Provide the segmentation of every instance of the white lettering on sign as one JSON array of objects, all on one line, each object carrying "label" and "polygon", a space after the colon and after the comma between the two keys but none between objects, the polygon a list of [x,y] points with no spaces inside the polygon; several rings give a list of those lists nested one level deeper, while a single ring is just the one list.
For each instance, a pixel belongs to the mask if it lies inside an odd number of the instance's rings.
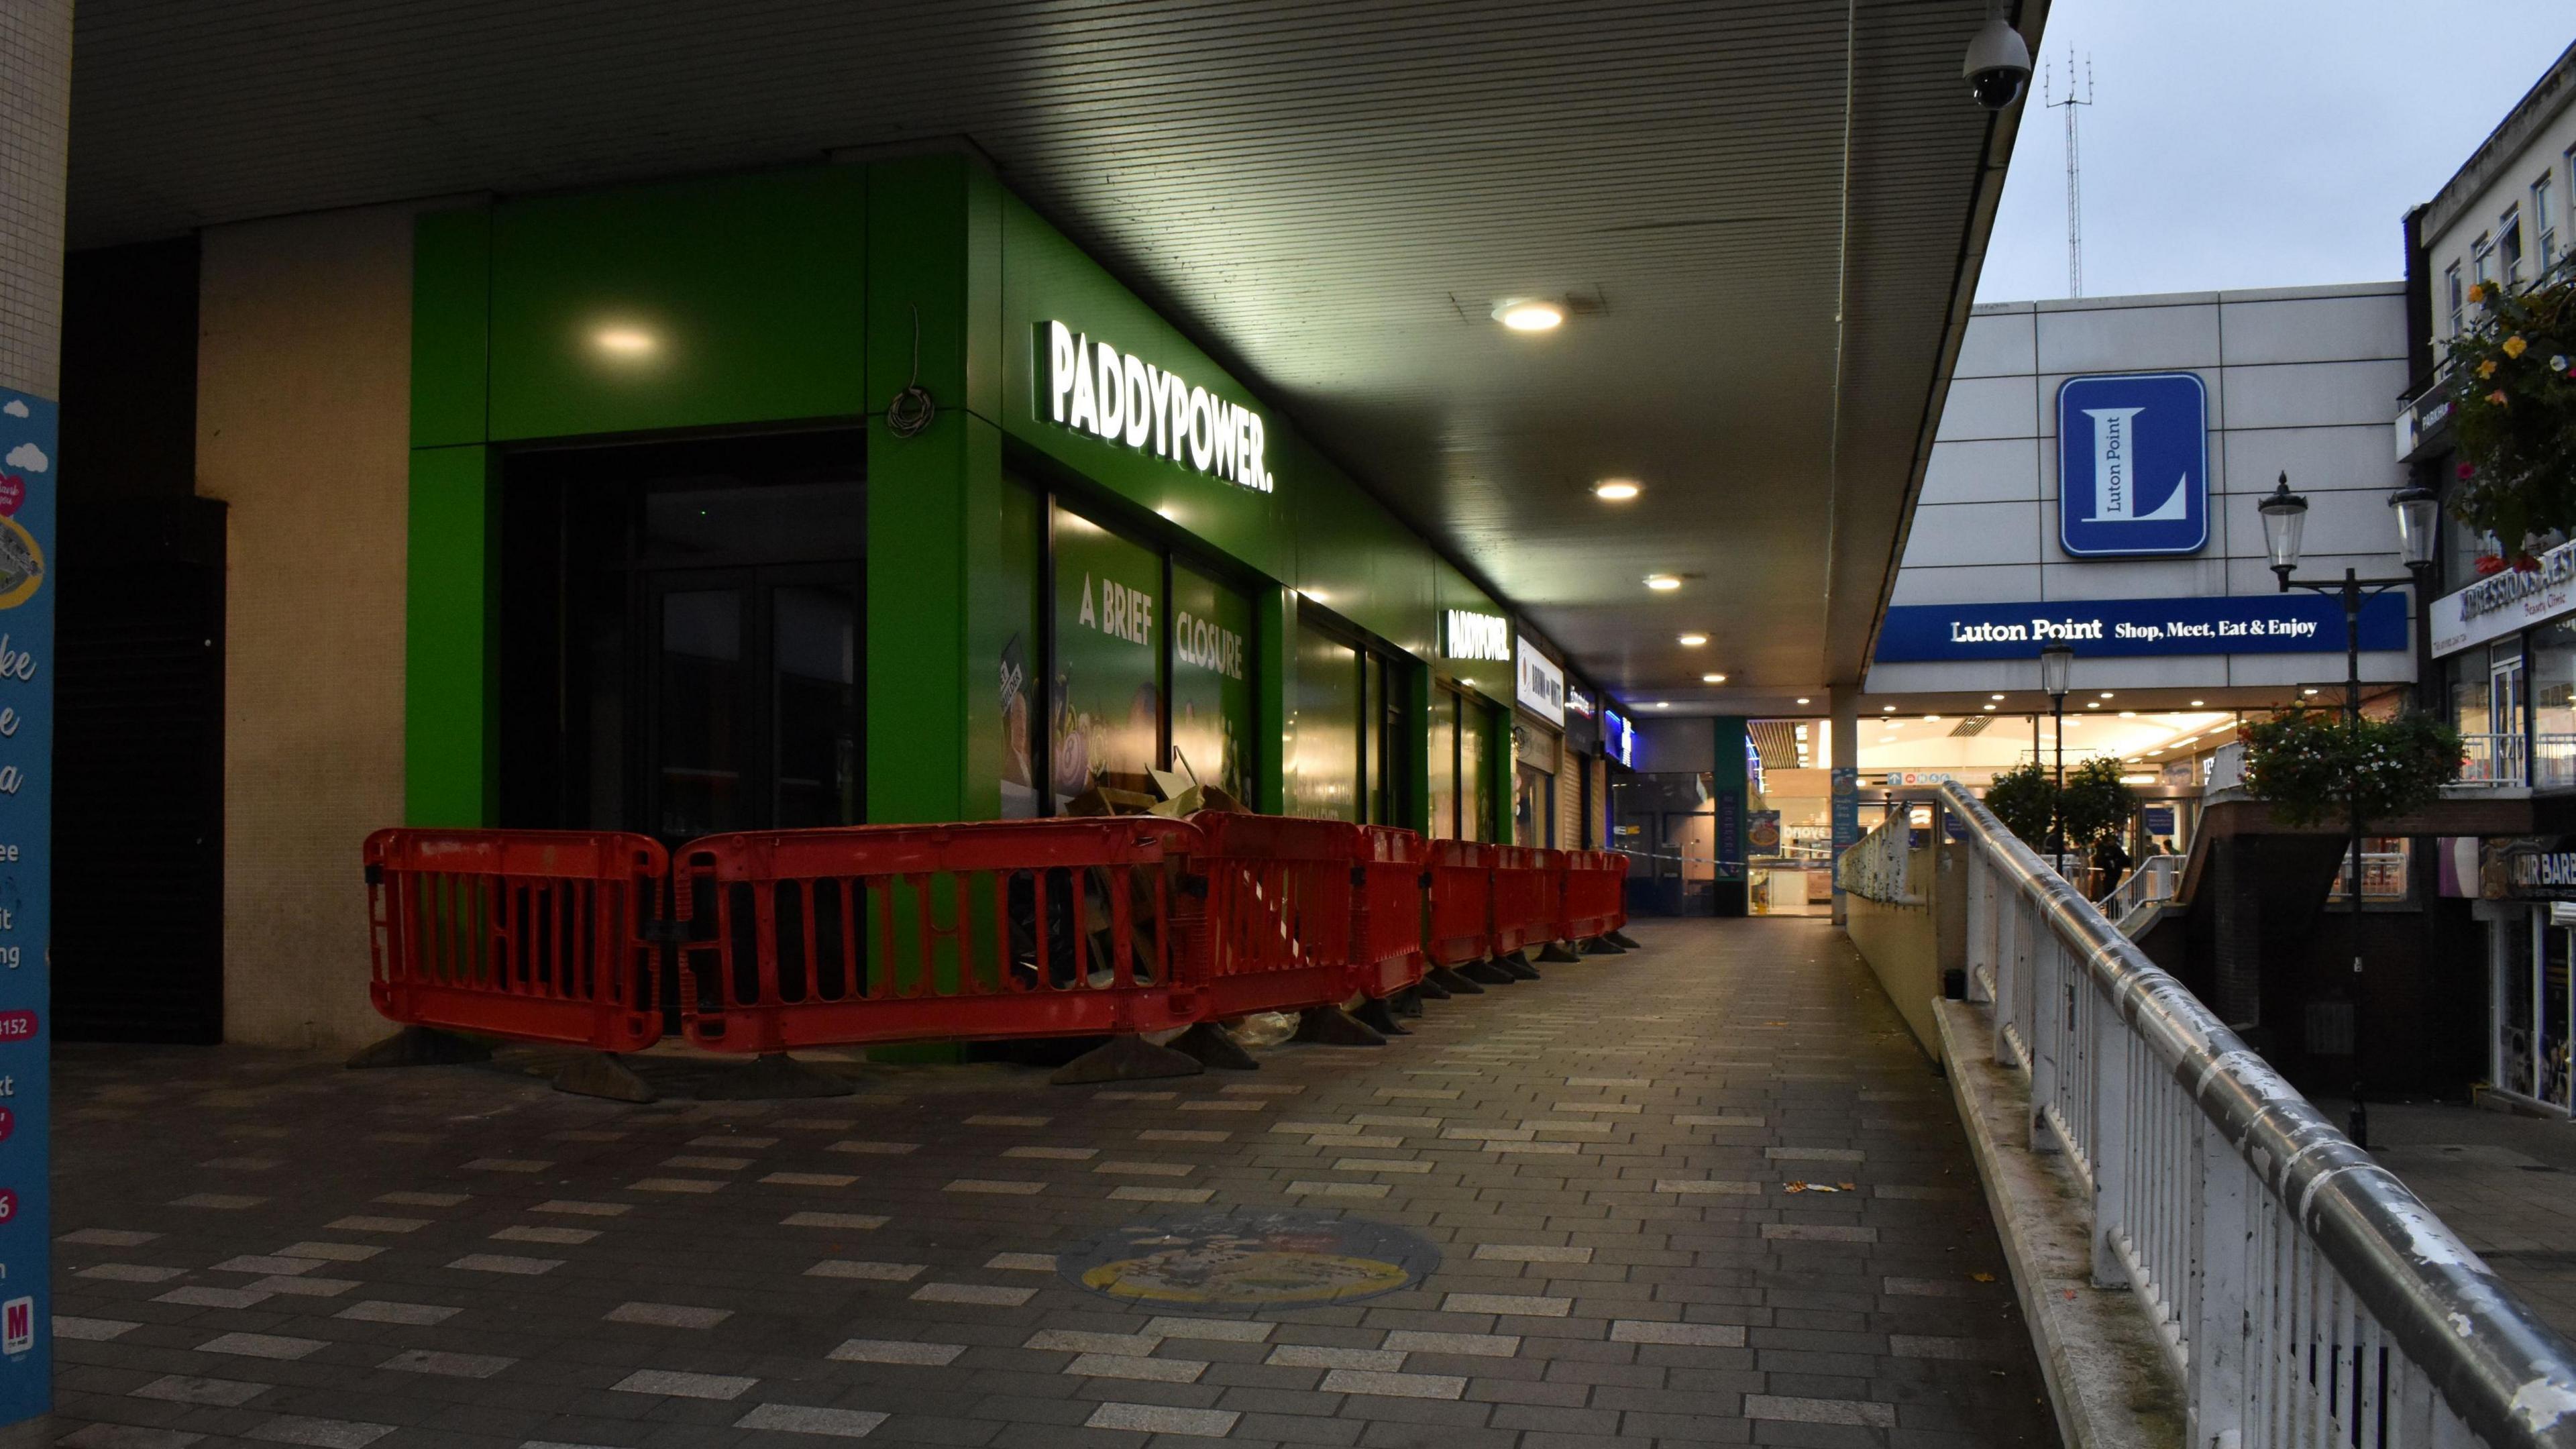
[{"label": "white lettering on sign", "polygon": [[1266,422],[1260,413],[1217,397],[1179,376],[1075,332],[1061,321],[1045,323],[1049,418],[1058,424],[1143,451],[1259,492],[1273,492],[1274,480],[1266,465]]},{"label": "white lettering on sign", "polygon": [[1240,680],[1245,677],[1243,636],[1208,620],[1180,610],[1175,617],[1175,655],[1180,663],[1205,668],[1229,678]]},{"label": "white lettering on sign", "polygon": [[38,665],[32,655],[13,649],[9,635],[0,634],[0,680],[32,681]]},{"label": "white lettering on sign", "polygon": [[2538,557],[2536,569],[2506,570],[2432,601],[2427,610],[2433,655],[2440,657],[2557,617],[2576,608],[2576,543],[2561,544]]},{"label": "white lettering on sign", "polygon": [[1501,617],[1455,609],[1446,611],[1446,658],[1510,662],[1513,658],[1508,621]]},{"label": "white lettering on sign", "polygon": [[1154,602],[1151,595],[1106,579],[1099,580],[1099,608],[1093,609],[1092,578],[1087,574],[1078,618],[1081,624],[1137,644],[1150,644]]}]

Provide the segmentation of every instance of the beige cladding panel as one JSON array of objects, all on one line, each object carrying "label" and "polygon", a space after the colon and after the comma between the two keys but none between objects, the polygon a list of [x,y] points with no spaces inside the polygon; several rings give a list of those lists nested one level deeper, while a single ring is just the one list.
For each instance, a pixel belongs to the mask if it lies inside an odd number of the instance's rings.
[{"label": "beige cladding panel", "polygon": [[349,1048],[390,1030],[369,1006],[367,904],[358,858],[366,834],[401,820],[412,208],[399,206],[330,213],[217,228],[203,234],[196,491],[229,503],[225,775],[225,1037],[234,1042],[283,1047]]}]

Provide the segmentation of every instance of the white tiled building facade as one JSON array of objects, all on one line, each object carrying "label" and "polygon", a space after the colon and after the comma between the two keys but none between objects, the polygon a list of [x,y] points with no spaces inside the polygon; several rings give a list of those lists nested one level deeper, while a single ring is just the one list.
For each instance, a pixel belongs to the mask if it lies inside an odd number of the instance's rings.
[{"label": "white tiled building facade", "polygon": [[[1890,603],[1894,605],[2152,599],[2276,593],[2256,504],[2285,470],[2293,489],[2310,500],[2301,577],[2337,576],[2348,564],[2370,577],[2399,571],[2388,497],[2407,481],[2391,447],[2388,416],[2407,382],[2403,285],[2387,284],[1990,304],[1977,307],[1968,328]],[[2194,556],[2125,559],[2073,558],[2059,546],[2056,392],[2069,376],[2187,370],[2202,379],[2208,404],[2209,542]],[[2343,678],[2342,638],[2318,653],[2178,655],[2087,660],[2085,688],[2283,687]],[[1872,695],[2032,689],[2039,683],[2036,660],[1875,663],[1867,679]],[[2413,679],[2411,655],[2391,650],[2363,655],[2365,681]]]}]

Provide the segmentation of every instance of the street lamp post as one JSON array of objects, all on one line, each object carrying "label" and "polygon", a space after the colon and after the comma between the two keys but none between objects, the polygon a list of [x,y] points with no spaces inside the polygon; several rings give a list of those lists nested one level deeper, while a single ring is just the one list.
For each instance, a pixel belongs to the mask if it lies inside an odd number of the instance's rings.
[{"label": "street lamp post", "polygon": [[2074,648],[2063,639],[2045,646],[2040,653],[2041,682],[2043,691],[2051,696],[2055,746],[2054,788],[2051,798],[2050,847],[2053,867],[2063,876],[2065,872],[2062,808],[2062,794],[2064,781],[2063,704],[2070,687]]},{"label": "street lamp post", "polygon": [[[2418,485],[2401,490],[2388,500],[2396,516],[2400,556],[2408,575],[2397,578],[2362,578],[2349,566],[2338,580],[2304,580],[2292,578],[2299,561],[2307,500],[2289,491],[2284,471],[2273,493],[2259,502],[2271,567],[2284,594],[2295,587],[2339,598],[2346,622],[2347,674],[2344,714],[2348,729],[2360,720],[2359,627],[2361,611],[2367,599],[2389,589],[2412,585],[2419,600],[2425,595],[2434,558],[2438,497]],[[2347,789],[2350,927],[2352,944],[2353,1076],[2348,1134],[2357,1145],[2368,1147],[2368,1123],[2362,1072],[2363,970],[2363,826],[2353,788]]]}]

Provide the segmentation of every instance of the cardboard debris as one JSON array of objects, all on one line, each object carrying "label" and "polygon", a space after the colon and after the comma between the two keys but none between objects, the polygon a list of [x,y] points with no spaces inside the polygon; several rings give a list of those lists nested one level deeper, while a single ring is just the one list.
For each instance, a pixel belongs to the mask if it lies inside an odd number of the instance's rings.
[{"label": "cardboard debris", "polygon": [[1068,816],[1091,817],[1146,814],[1152,812],[1155,801],[1148,795],[1095,784],[1064,804],[1062,813]]}]

